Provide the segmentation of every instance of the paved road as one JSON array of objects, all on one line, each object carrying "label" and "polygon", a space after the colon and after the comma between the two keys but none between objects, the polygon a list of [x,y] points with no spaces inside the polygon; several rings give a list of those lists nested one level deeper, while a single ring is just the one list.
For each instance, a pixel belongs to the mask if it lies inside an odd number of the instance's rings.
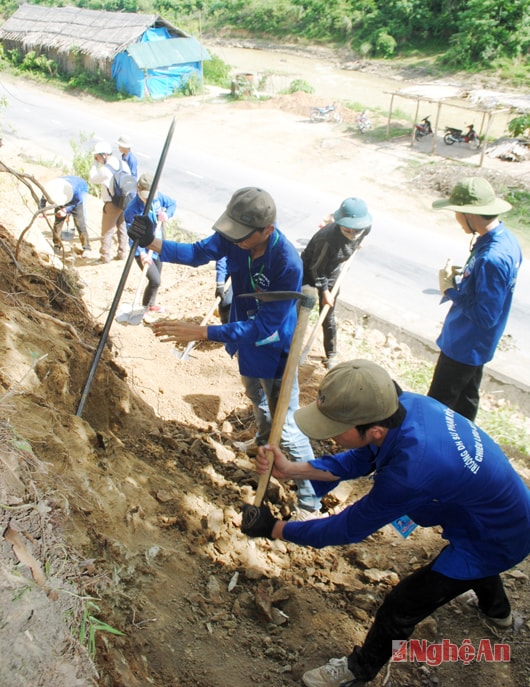
[{"label": "paved road", "polygon": [[[434,342],[447,308],[438,304],[437,275],[441,256],[465,259],[467,252],[466,238],[456,231],[445,235],[427,232],[410,221],[401,222],[381,208],[372,208],[375,223],[370,237],[359,253],[341,291],[342,299],[425,340]],[[23,82],[1,84],[0,94],[7,98],[8,106],[3,118],[5,139],[15,138],[28,143],[37,142],[39,147],[68,160],[71,156],[70,140],[79,141],[79,132],[95,132],[113,141],[123,124],[100,114],[80,102],[68,101],[51,93],[39,93],[24,86]],[[197,152],[180,141],[173,144],[164,172],[162,190],[178,189],[179,210],[192,216],[197,230],[209,233],[212,220],[222,212],[233,189],[248,184],[249,168],[234,162]],[[343,196],[326,193],[275,174],[251,169],[252,179],[269,190],[277,201],[282,227],[293,242],[308,240],[321,219],[323,212],[340,205]],[[523,262],[507,332],[513,348],[508,351],[499,351],[489,368],[491,372],[510,379],[517,386],[526,390],[530,387],[530,354],[528,342],[530,327],[530,265]],[[136,150],[142,163],[154,170],[166,132],[154,131],[148,120],[126,129],[142,143]]]}]

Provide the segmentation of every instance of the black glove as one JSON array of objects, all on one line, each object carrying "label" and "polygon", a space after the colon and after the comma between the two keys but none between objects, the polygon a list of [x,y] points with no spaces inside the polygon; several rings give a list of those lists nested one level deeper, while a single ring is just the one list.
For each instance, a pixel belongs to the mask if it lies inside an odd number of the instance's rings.
[{"label": "black glove", "polygon": [[243,505],[242,514],[243,512],[241,531],[245,534],[251,537],[263,537],[272,539],[272,530],[277,521],[272,514],[269,508],[263,505],[259,506],[247,505]]},{"label": "black glove", "polygon": [[127,230],[129,237],[134,241],[138,240],[140,247],[146,247],[150,245],[154,239],[155,230],[155,226],[152,220],[147,215],[136,215],[133,221]]},{"label": "black glove", "polygon": [[221,282],[216,284],[215,297],[217,299],[222,299],[224,295],[225,287],[224,283],[222,282]]}]

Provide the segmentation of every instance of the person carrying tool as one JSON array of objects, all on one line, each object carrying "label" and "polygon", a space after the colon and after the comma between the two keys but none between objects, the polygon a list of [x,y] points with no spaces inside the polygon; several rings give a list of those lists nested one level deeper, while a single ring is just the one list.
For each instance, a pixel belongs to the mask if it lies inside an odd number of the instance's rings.
[{"label": "person carrying tool", "polygon": [[257,470],[262,474],[268,471],[267,450],[274,453],[273,476],[279,479],[311,479],[317,494],[324,495],[343,481],[371,475],[374,482],[368,494],[336,515],[315,522],[293,523],[276,519],[268,506],[244,505],[241,530],[249,536],[283,540],[310,547],[338,546],[362,541],[383,526],[406,516],[423,527],[441,527],[446,544],[432,561],[401,580],[385,598],[361,647],[355,647],[348,656],[332,659],[325,665],[303,674],[305,687],[352,687],[370,682],[392,656],[393,648],[410,637],[416,625],[440,607],[470,589],[475,593],[477,610],[484,619],[506,631],[512,624],[512,611],[499,574],[520,562],[530,553],[530,492],[498,445],[477,426],[433,398],[401,390],[384,369],[371,361],[361,359],[340,363],[322,380],[316,402],[295,412],[295,420],[301,430],[314,440],[332,439],[347,451],[308,462],[292,463],[274,445],[258,449]]},{"label": "person carrying tool", "polygon": [[335,311],[335,304],[340,290],[331,293],[341,271],[341,267],[354,253],[371,230],[372,218],[364,201],[359,198],[350,197],[344,200],[339,208],[330,217],[328,222],[314,234],[301,254],[304,270],[302,283],[317,287],[320,312],[327,305],[329,309],[322,323],[326,368],[330,369],[337,363],[337,333]]},{"label": "person carrying tool", "polygon": [[[159,313],[164,313],[166,309],[156,304],[156,300],[161,281],[162,264],[159,254],[138,246],[135,255],[136,262],[142,271],[145,265],[149,265],[146,274],[148,282],[142,297],[142,305],[148,312]],[[176,206],[176,201],[163,193],[157,191],[149,209],[149,216],[156,226],[155,233],[156,238],[163,240],[164,236],[164,223],[175,214]],[[153,173],[143,173],[138,180],[138,192],[136,196],[129,204],[124,212],[125,225],[129,228],[136,215],[143,214],[145,205],[153,182]]]},{"label": "person carrying tool", "polygon": [[[60,254],[63,248],[62,239],[62,229],[68,216],[72,216],[81,242],[83,258],[90,257],[91,249],[87,228],[86,211],[86,202],[88,194],[88,183],[80,177],[71,175],[53,179],[44,185],[44,189],[51,203],[56,206],[54,212],[54,222],[52,230],[54,252]],[[44,196],[41,200],[41,207],[45,207],[47,202]]]},{"label": "person carrying tool", "polygon": [[[129,228],[129,236],[143,246],[158,252],[162,261],[197,266],[226,257],[233,290],[233,298],[228,324],[202,325],[172,320],[162,320],[153,325],[155,335],[168,342],[185,342],[203,340],[222,342],[231,356],[237,355],[240,374],[247,396],[252,403],[257,427],[256,444],[266,444],[297,319],[296,300],[262,300],[257,297],[238,297],[242,294],[281,291],[300,292],[302,281],[302,264],[296,249],[276,226],[276,206],[270,194],[261,188],[245,187],[233,193],[225,211],[214,224],[212,235],[191,245],[155,238],[153,221],[137,215]],[[309,440],[294,423],[294,410],[299,407],[299,387],[296,377],[291,390],[288,412],[283,428],[281,445],[294,460],[311,460],[314,456]],[[298,507],[294,517],[301,519],[318,516],[321,504],[308,480],[297,480]]]},{"label": "person carrying tool", "polygon": [[113,236],[116,230],[118,237],[118,252],[115,259],[123,260],[127,257],[128,249],[128,243],[127,232],[123,216],[123,210],[112,202],[112,196],[111,189],[114,184],[113,172],[121,168],[129,174],[130,170],[126,162],[118,160],[112,153],[112,147],[109,142],[101,141],[95,145],[93,152],[94,162],[89,171],[89,182],[93,184],[99,184],[101,189],[101,197],[103,204],[101,232],[100,261],[108,264],[111,260],[111,252]]},{"label": "person carrying tool", "polygon": [[516,238],[498,218],[499,214],[509,211],[512,205],[496,196],[494,190],[486,179],[479,177],[469,177],[455,185],[448,200],[433,201],[433,209],[454,210],[456,221],[466,234],[472,235],[471,253],[462,269],[447,266],[438,272],[443,302],[452,301],[437,342],[440,352],[428,394],[473,421],[478,413],[480,387],[484,365],[492,359],[507,323],[518,273],[522,260],[522,252]]}]

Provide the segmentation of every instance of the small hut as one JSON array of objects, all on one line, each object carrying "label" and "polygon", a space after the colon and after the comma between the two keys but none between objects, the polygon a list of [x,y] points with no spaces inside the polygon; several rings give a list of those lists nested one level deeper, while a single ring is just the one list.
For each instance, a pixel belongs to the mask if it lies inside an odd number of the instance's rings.
[{"label": "small hut", "polygon": [[211,59],[206,49],[195,39],[156,15],[91,10],[74,7],[48,7],[24,3],[0,28],[0,41],[6,50],[18,50],[21,55],[33,51],[55,61],[62,73],[69,74],[85,73],[102,75],[115,80],[117,90],[139,97],[162,98],[179,91],[193,74],[202,82],[202,62]]}]

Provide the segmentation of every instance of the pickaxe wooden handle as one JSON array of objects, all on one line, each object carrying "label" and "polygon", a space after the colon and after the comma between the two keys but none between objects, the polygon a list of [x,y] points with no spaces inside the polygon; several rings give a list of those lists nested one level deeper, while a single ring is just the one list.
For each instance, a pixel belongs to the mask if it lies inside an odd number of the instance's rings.
[{"label": "pickaxe wooden handle", "polygon": [[[300,356],[300,364],[304,363],[311,349],[315,339],[330,309],[330,305],[325,305],[321,311],[318,319],[313,328],[306,344]],[[358,246],[352,254],[344,264],[331,291],[331,296],[335,299],[337,293],[343,281],[347,274],[352,261],[359,247]]]},{"label": "pickaxe wooden handle", "polygon": [[[292,387],[297,370],[305,333],[310,314],[316,302],[316,289],[307,285],[302,288],[297,324],[293,336],[283,376],[279,394],[268,440],[268,444],[279,446],[291,395]],[[264,498],[273,468],[273,453],[268,451],[269,467],[268,472],[260,475],[253,505],[260,506]]]}]

